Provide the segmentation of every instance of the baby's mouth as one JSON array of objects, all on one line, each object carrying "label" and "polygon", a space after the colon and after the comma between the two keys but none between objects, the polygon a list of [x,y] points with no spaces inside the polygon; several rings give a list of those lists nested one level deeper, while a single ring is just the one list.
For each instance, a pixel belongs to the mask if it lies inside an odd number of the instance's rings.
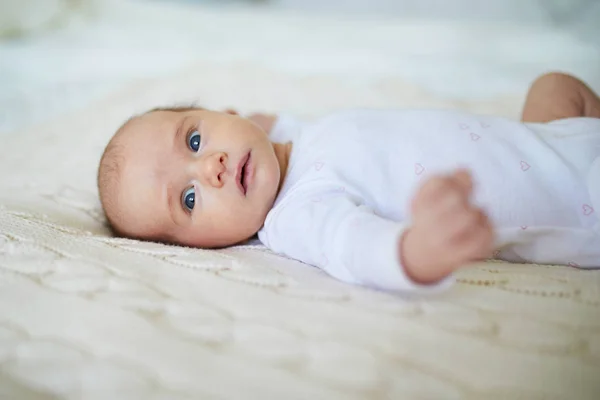
[{"label": "baby's mouth", "polygon": [[238,167],[237,180],[238,187],[243,195],[245,196],[247,192],[248,186],[248,166],[250,158],[250,152],[241,159]]},{"label": "baby's mouth", "polygon": [[246,169],[247,161],[242,168],[240,182],[242,186],[244,189],[244,194],[245,194],[247,190],[246,181]]}]

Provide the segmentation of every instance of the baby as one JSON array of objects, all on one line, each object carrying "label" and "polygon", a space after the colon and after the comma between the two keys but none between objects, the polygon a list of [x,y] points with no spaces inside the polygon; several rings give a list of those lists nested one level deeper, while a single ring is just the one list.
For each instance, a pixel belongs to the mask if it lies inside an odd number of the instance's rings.
[{"label": "baby", "polygon": [[446,287],[453,272],[473,261],[492,257],[509,261],[561,264],[587,268],[600,267],[600,99],[579,79],[560,73],[550,73],[539,78],[531,85],[520,123],[504,118],[444,110],[355,110],[336,113],[312,122],[301,122],[288,115],[272,116],[257,113],[245,119],[233,111],[219,112],[196,108],[156,109],[128,120],[112,138],[101,159],[98,176],[100,199],[109,222],[118,235],[198,247],[223,247],[243,242],[257,234],[260,241],[272,250],[320,268],[340,280],[385,290],[406,291]]}]

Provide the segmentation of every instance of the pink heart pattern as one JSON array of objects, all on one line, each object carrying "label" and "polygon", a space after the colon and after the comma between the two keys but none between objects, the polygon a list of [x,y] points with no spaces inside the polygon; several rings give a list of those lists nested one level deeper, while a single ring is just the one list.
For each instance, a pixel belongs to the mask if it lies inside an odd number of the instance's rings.
[{"label": "pink heart pattern", "polygon": [[322,168],[324,164],[325,163],[320,162],[316,162],[314,165],[314,167],[316,171],[320,171]]},{"label": "pink heart pattern", "polygon": [[522,171],[526,171],[530,169],[531,166],[526,162],[525,161],[521,161],[520,163],[521,169]]},{"label": "pink heart pattern", "polygon": [[461,130],[465,130],[469,129],[469,125],[462,123],[461,123],[458,125]]},{"label": "pink heart pattern", "polygon": [[566,265],[573,267],[579,267],[579,264],[578,264],[574,262],[570,262]]},{"label": "pink heart pattern", "polygon": [[487,128],[491,126],[491,125],[484,122],[480,122],[480,126],[483,128]]},{"label": "pink heart pattern", "polygon": [[477,134],[473,132],[471,132],[470,135],[472,141],[478,141],[480,139],[480,135]]},{"label": "pink heart pattern", "polygon": [[416,163],[414,169],[416,175],[420,175],[424,172],[425,168],[420,163]]},{"label": "pink heart pattern", "polygon": [[583,204],[582,207],[582,208],[584,215],[588,216],[594,213],[594,208],[587,204]]},{"label": "pink heart pattern", "polygon": [[529,227],[525,225],[523,225],[519,227],[523,230],[525,230]]}]

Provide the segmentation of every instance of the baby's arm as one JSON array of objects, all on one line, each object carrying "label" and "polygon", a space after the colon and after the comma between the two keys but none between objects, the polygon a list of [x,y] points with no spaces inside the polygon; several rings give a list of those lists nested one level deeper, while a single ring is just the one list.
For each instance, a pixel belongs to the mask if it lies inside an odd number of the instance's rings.
[{"label": "baby's arm", "polygon": [[407,274],[413,281],[424,284],[435,282],[449,275],[455,270],[474,260],[484,259],[493,252],[493,227],[483,211],[471,203],[470,198],[473,190],[471,177],[467,171],[459,171],[449,176],[439,176],[430,178],[417,193],[412,202],[412,225],[400,239],[399,252],[402,258],[401,262]]},{"label": "baby's arm", "polygon": [[306,184],[296,189],[290,197],[276,208],[259,233],[259,237],[263,243],[274,251],[322,269],[332,276],[342,281],[390,291],[411,292],[421,292],[436,291],[448,286],[452,281],[440,279],[432,285],[420,284],[409,277],[401,263],[401,255],[398,251],[398,244],[406,228],[406,224],[381,217],[362,202],[361,198],[352,194],[352,190],[341,187],[338,180],[321,179],[310,184]]},{"label": "baby's arm", "polygon": [[351,190],[339,185],[339,180],[326,178],[300,187],[288,201],[279,206],[271,219],[266,220],[264,229],[259,235],[262,241],[274,251],[319,267],[342,281],[388,290],[404,292],[438,290],[451,282],[445,279],[455,270],[474,260],[484,258],[490,254],[493,239],[492,228],[482,211],[470,204],[471,183],[469,174],[463,171],[447,177],[435,177],[429,180],[415,196],[413,204],[413,217],[409,224],[381,217],[366,205]]}]

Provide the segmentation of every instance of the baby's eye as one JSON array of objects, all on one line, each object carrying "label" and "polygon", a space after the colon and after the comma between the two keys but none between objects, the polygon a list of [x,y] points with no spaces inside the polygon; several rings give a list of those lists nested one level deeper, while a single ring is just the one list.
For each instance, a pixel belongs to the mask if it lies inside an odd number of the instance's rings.
[{"label": "baby's eye", "polygon": [[195,203],[195,189],[193,186],[185,190],[182,194],[182,205],[185,210],[189,212],[193,210]]},{"label": "baby's eye", "polygon": [[200,133],[196,130],[193,130],[188,136],[187,142],[189,142],[187,144],[190,149],[195,152],[198,152],[200,147],[201,141],[201,137]]}]

